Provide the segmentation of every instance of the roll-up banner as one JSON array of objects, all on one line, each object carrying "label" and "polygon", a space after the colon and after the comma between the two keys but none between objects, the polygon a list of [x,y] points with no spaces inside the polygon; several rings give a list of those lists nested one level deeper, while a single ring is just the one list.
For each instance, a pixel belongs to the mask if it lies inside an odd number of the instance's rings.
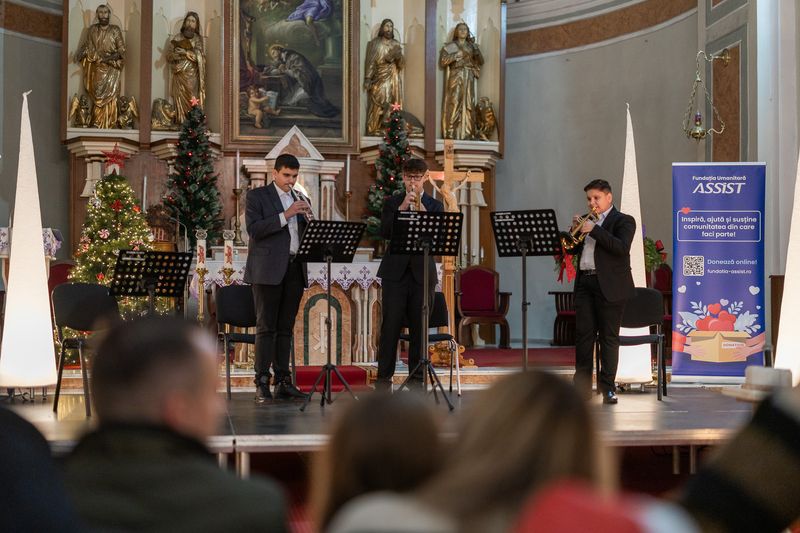
[{"label": "roll-up banner", "polygon": [[673,163],[674,262],[672,315],[673,319],[672,370],[673,381],[742,382],[746,366],[754,364],[763,365],[763,351],[765,343],[764,247],[765,163]]}]

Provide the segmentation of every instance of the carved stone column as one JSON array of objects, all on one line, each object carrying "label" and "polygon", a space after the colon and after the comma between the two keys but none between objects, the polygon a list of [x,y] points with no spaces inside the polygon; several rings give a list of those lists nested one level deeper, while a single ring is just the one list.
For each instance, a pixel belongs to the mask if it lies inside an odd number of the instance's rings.
[{"label": "carved stone column", "polygon": [[103,152],[111,152],[116,145],[119,150],[129,155],[133,155],[139,152],[138,144],[124,139],[110,137],[106,139],[98,139],[76,138],[68,141],[66,145],[68,150],[77,157],[83,158],[86,165],[86,181],[80,196],[84,198],[90,197],[94,193],[95,184],[106,174],[113,169],[105,165],[106,157]]},{"label": "carved stone column", "polygon": [[272,172],[271,174],[272,167],[267,164],[268,162],[263,159],[243,159],[241,163],[244,169],[244,174],[249,180],[249,189],[254,189],[265,185],[271,180]]},{"label": "carved stone column", "polygon": [[[153,132],[152,137],[151,152],[168,166],[168,175],[173,174],[175,161],[178,154],[177,144],[179,137],[179,132]],[[215,160],[220,158],[222,154],[220,148],[220,134],[209,133],[209,144],[211,151],[211,157]]]}]

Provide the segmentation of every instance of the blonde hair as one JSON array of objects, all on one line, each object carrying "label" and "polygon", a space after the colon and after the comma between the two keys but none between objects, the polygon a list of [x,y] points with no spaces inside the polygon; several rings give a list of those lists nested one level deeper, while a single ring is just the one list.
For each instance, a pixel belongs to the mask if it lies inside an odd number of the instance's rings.
[{"label": "blonde hair", "polygon": [[509,524],[529,496],[547,484],[560,479],[581,479],[598,484],[599,480],[597,441],[594,426],[587,406],[572,385],[559,377],[538,370],[513,375],[497,382],[474,403],[457,438],[457,443],[439,475],[421,491],[420,498],[459,521],[464,531],[481,531],[498,522]]}]

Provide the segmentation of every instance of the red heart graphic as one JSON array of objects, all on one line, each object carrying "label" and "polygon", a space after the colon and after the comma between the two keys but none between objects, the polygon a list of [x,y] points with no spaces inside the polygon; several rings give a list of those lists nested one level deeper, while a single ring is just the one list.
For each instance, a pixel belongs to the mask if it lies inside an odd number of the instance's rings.
[{"label": "red heart graphic", "polygon": [[733,331],[734,327],[733,323],[727,320],[713,319],[708,324],[708,329],[712,331]]},{"label": "red heart graphic", "polygon": [[682,207],[684,208],[680,209],[680,212],[684,214],[688,214],[691,210],[689,207]]},{"label": "red heart graphic", "polygon": [[708,310],[711,314],[716,315],[720,314],[721,309],[721,305],[718,303],[714,303],[716,304],[712,304],[708,305]]},{"label": "red heart graphic", "polygon": [[697,320],[695,325],[697,330],[702,331],[709,331],[709,323],[713,320],[717,320],[710,316],[703,317],[705,318]]},{"label": "red heart graphic", "polygon": [[724,320],[728,321],[732,323],[736,321],[736,315],[731,314],[727,311],[723,310],[719,314],[717,318],[720,320]]}]

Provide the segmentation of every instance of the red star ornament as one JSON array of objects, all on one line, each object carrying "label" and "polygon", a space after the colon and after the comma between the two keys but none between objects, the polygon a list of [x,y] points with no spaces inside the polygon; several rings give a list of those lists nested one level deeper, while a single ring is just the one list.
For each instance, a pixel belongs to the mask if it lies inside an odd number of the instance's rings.
[{"label": "red star ornament", "polygon": [[131,156],[119,150],[119,146],[117,142],[111,152],[103,151],[102,152],[106,157],[106,162],[110,165],[108,166],[114,165],[118,166],[121,170],[123,168],[125,159],[129,158]]},{"label": "red star ornament", "polygon": [[201,103],[200,102],[195,96],[193,96],[190,101],[190,104],[192,107],[197,106]]},{"label": "red star ornament", "polygon": [[399,111],[402,109],[402,105],[398,102],[396,102],[391,105],[391,111],[394,112]]}]

